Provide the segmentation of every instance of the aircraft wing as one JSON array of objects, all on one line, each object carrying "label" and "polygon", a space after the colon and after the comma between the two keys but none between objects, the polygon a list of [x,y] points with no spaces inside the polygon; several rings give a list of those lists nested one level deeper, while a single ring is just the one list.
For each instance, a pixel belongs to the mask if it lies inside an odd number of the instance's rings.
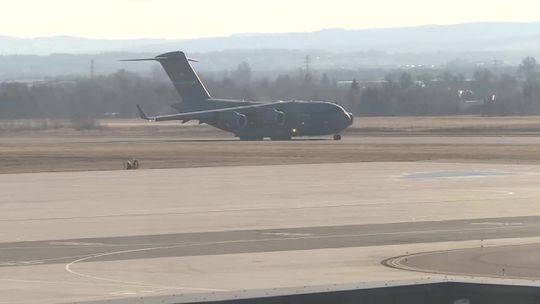
[{"label": "aircraft wing", "polygon": [[265,103],[234,107],[216,109],[200,111],[189,112],[174,114],[166,115],[162,115],[150,117],[145,114],[138,104],[137,107],[140,117],[143,119],[151,121],[160,121],[181,120],[185,122],[191,120],[196,120],[203,121],[207,119],[212,118],[216,115],[221,113],[225,113],[236,112],[242,114],[249,112],[257,108],[262,107],[270,107],[274,105],[280,104],[282,102],[276,102],[272,103]]}]

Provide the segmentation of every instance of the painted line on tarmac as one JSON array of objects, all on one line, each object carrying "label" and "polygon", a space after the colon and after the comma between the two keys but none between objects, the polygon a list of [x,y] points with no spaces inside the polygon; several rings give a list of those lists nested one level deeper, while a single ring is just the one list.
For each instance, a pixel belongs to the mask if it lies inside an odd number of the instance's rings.
[{"label": "painted line on tarmac", "polygon": [[60,246],[103,246],[108,244],[101,243],[97,243],[81,242],[77,242],[59,241],[52,241],[48,242],[49,245]]},{"label": "painted line on tarmac", "polygon": [[35,260],[19,261],[12,261],[0,262],[0,267],[19,266],[31,266],[46,263],[44,262],[59,260],[77,258],[88,256],[88,254],[84,254],[86,255],[66,256],[58,257],[54,258],[42,259]]},{"label": "painted line on tarmac", "polygon": [[477,225],[496,226],[522,226],[523,224],[524,223],[516,222],[472,222],[471,225]]},{"label": "painted line on tarmac", "polygon": [[[256,208],[234,209],[218,209],[171,212],[139,213],[109,214],[90,216],[58,217],[44,218],[31,218],[9,219],[0,219],[0,222],[20,222],[43,221],[75,220],[84,219],[116,218],[119,217],[140,217],[163,216],[188,215],[199,214],[220,213],[243,212],[279,211],[284,210],[303,210],[314,209],[337,208],[360,207],[368,206],[405,205],[425,205],[448,204],[459,202],[482,202],[492,199],[492,197],[483,197],[485,198],[473,199],[458,199],[452,200],[426,201],[396,202],[390,203],[386,201],[362,202],[354,201],[348,202],[344,202],[340,204],[331,204],[316,206],[281,207]],[[517,200],[538,199],[540,196],[526,196],[522,197],[513,198],[514,201]],[[168,208],[173,210],[175,208]],[[496,193],[497,191],[492,192]]]},{"label": "painted line on tarmac", "polygon": [[61,284],[72,285],[91,286],[95,286],[100,285],[98,286],[120,287],[129,287],[124,284],[108,283],[85,282],[62,281],[51,281],[43,280],[21,279],[14,279],[0,278],[0,281],[7,282],[21,283],[44,284]]},{"label": "painted line on tarmac", "polygon": [[65,265],[64,269],[68,272],[74,275],[85,278],[116,283],[119,283],[136,287],[156,288],[165,290],[170,289],[186,289],[190,290],[211,292],[214,291],[228,291],[225,289],[201,288],[194,287],[178,286],[170,287],[172,286],[159,286],[138,282],[127,281],[95,276],[75,271],[71,269],[75,264],[97,258],[108,256],[121,254],[155,250],[188,247],[198,244],[189,243],[185,243],[169,246],[165,246],[145,248],[118,251],[98,254],[84,257],[73,261]]},{"label": "painted line on tarmac", "polygon": [[169,246],[160,246],[118,251],[98,254],[84,257],[73,261],[65,265],[64,269],[71,274],[84,278],[128,285],[135,287],[160,288],[163,289],[184,289],[200,291],[228,291],[223,289],[203,288],[183,286],[158,286],[145,283],[120,280],[86,274],[72,269],[77,264],[84,262],[88,262],[93,259],[97,259],[103,257],[128,253],[158,250],[163,249],[183,248],[190,247],[226,244],[245,243],[255,243],[275,241],[301,240],[308,239],[319,239],[342,238],[353,237],[374,236],[391,235],[436,233],[455,232],[473,231],[496,230],[518,228],[523,226],[497,226],[495,227],[472,228],[464,229],[451,229],[429,230],[404,231],[380,233],[360,234],[326,235],[328,236],[314,236],[292,237],[260,239],[253,239],[226,241],[210,242],[173,244]]},{"label": "painted line on tarmac", "polygon": [[[201,245],[215,245],[240,242],[271,241],[285,241],[290,240],[313,239],[343,238],[348,237],[361,237],[408,234],[439,233],[448,232],[474,231],[478,231],[509,228],[532,227],[536,227],[540,225],[525,225],[522,223],[512,222],[508,223],[504,222],[474,222],[469,224],[482,227],[483,228],[469,228],[451,229],[429,230],[397,231],[387,232],[356,234],[329,235],[319,236],[308,233],[278,232],[263,232],[262,235],[273,236],[277,236],[282,238],[253,239],[235,240],[219,242],[215,242],[197,243]],[[16,260],[0,262],[0,267],[21,266],[29,266],[39,264],[50,261],[60,260],[74,258],[88,258],[97,254],[81,254],[73,256],[64,256],[52,258],[22,261],[16,261]],[[107,244],[99,245],[95,242],[81,247],[118,247],[153,246],[150,248],[175,246],[189,244],[189,242],[184,243],[146,243],[124,244]],[[33,247],[12,247],[0,248],[0,250],[17,249],[51,249],[51,246],[35,246]],[[61,245],[57,247],[68,247],[66,248],[77,247],[74,243],[70,243],[71,245]],[[131,252],[128,250],[141,250],[138,248],[133,249],[112,251],[115,252]],[[112,252],[99,252],[97,255],[104,254],[110,255]]]},{"label": "painted line on tarmac", "polygon": [[[420,273],[424,273],[440,275],[446,275],[459,277],[480,278],[510,279],[526,280],[536,282],[539,277],[513,276],[506,276],[485,274],[469,273],[446,271],[441,271],[433,269],[413,267],[406,264],[410,258],[419,258],[424,256],[448,253],[453,252],[457,252],[465,250],[478,249],[478,247],[472,247],[468,248],[461,248],[453,249],[422,252],[400,256],[387,259],[381,261],[381,265],[396,269]],[[519,247],[525,245],[531,245],[529,244],[522,244],[520,245],[500,245],[486,246],[482,248],[500,248]]]}]

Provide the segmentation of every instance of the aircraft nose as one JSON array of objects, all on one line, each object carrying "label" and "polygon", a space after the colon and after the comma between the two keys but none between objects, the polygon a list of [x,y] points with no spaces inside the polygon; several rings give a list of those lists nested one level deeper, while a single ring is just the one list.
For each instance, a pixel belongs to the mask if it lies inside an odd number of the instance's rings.
[{"label": "aircraft nose", "polygon": [[354,117],[352,113],[350,112],[347,113],[349,120],[349,125],[352,125],[354,122]]}]

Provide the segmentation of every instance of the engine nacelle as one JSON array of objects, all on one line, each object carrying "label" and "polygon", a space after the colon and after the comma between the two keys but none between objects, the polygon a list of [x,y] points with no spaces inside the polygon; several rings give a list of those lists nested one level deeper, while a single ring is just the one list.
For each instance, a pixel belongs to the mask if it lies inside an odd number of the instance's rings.
[{"label": "engine nacelle", "polygon": [[225,113],[221,113],[219,119],[220,121],[228,127],[234,129],[243,129],[247,127],[248,123],[248,119],[246,115],[238,113],[239,112],[227,112]]},{"label": "engine nacelle", "polygon": [[236,118],[236,124],[238,128],[243,129],[247,126],[248,122],[247,116],[242,114],[236,113],[237,114],[235,118]]},{"label": "engine nacelle", "polygon": [[272,108],[258,108],[257,111],[257,117],[260,122],[264,124],[273,125],[284,125],[285,121],[285,113]]}]

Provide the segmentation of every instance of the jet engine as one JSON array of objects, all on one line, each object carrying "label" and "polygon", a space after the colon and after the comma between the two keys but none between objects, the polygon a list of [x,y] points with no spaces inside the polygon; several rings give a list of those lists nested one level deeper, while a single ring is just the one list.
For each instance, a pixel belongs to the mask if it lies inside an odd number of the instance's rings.
[{"label": "jet engine", "polygon": [[261,108],[257,109],[257,116],[260,122],[264,124],[275,125],[283,125],[285,122],[285,113],[272,108]]},{"label": "jet engine", "polygon": [[238,128],[242,129],[246,127],[248,122],[247,116],[242,114],[236,113],[236,124]]}]

